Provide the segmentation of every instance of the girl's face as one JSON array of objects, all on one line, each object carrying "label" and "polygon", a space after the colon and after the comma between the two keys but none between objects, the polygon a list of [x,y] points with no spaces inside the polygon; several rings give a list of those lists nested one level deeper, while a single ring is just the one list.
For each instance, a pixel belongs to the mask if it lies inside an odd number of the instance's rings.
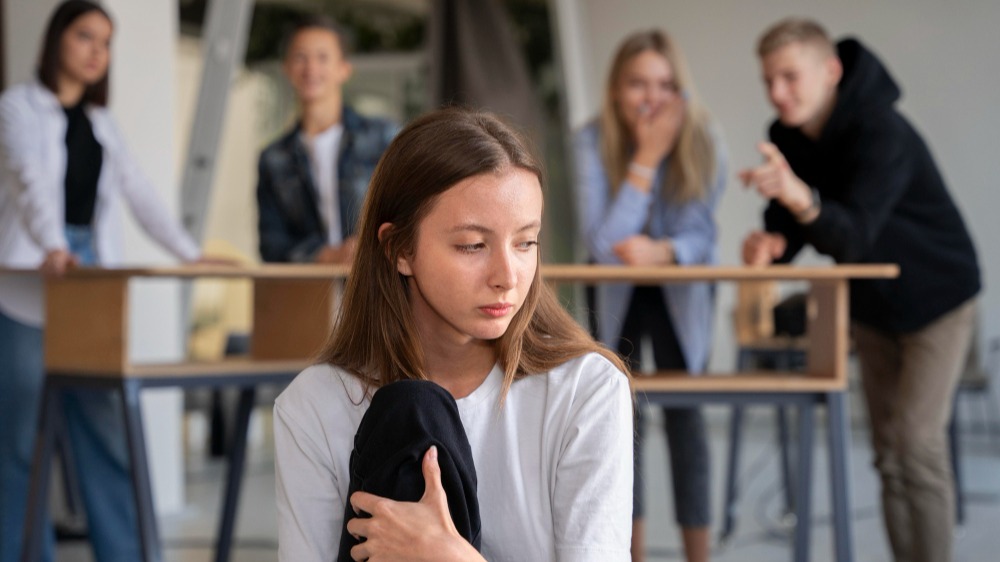
[{"label": "girl's face", "polygon": [[90,86],[102,80],[108,71],[110,53],[109,52],[112,33],[112,24],[104,15],[97,11],[91,11],[77,18],[64,32],[61,40],[60,57],[60,78],[81,83]]},{"label": "girl's face", "polygon": [[677,101],[679,88],[675,80],[673,69],[666,58],[654,50],[645,50],[634,56],[623,65],[614,94],[618,112],[628,128],[634,131],[640,116],[652,114],[663,105]]},{"label": "girl's face", "polygon": [[538,238],[541,225],[543,201],[539,179],[531,172],[517,167],[500,175],[484,174],[465,179],[438,196],[429,213],[418,225],[414,254],[398,260],[397,271],[409,277],[410,302],[421,340],[443,346],[468,344],[480,340],[493,340],[504,334],[514,316],[522,306],[533,281],[538,264]]}]

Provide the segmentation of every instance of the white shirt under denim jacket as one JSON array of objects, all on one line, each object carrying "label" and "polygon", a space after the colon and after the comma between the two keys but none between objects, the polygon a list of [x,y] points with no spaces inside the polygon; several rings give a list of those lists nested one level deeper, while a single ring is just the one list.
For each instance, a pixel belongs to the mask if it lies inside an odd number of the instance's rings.
[{"label": "white shirt under denim jacket", "polygon": [[[0,98],[0,267],[38,268],[48,251],[66,248],[64,201],[66,165],[66,115],[55,95],[41,83],[31,82],[10,87]],[[106,107],[89,106],[87,112],[95,137],[104,150],[93,221],[94,243],[98,261],[105,266],[120,265],[123,252],[123,236],[120,205],[124,200],[143,229],[157,242],[181,260],[190,261],[198,258],[200,250],[165,206],[151,183],[128,152],[121,134]],[[0,276],[0,312],[22,323],[41,327],[44,317],[43,287],[36,276]]]},{"label": "white shirt under denim jacket", "polygon": [[[613,251],[614,245],[627,237],[644,233],[655,239],[669,238],[673,246],[676,262],[680,265],[708,265],[717,263],[717,229],[714,214],[725,185],[727,174],[727,157],[719,132],[710,128],[715,149],[716,170],[702,198],[680,204],[665,199],[660,193],[662,181],[671,163],[668,156],[658,167],[651,192],[642,192],[625,179],[613,196],[601,157],[599,126],[592,121],[574,136],[574,152],[577,176],[575,181],[579,235],[585,242],[592,260],[600,264],[622,264]],[[712,282],[662,284],[666,305],[690,374],[700,374],[707,365],[711,345],[714,302],[714,288]],[[596,305],[599,321],[599,339],[612,349],[616,349],[634,285],[626,283],[608,283],[596,285]]]}]

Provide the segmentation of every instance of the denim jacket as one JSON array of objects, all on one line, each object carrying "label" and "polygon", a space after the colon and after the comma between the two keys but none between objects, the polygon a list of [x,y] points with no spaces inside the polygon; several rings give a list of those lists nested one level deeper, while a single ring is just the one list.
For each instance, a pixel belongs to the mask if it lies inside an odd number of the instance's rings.
[{"label": "denim jacket", "polygon": [[[260,155],[257,190],[259,249],[262,259],[267,262],[310,262],[328,239],[325,225],[319,213],[317,189],[313,179],[306,149],[300,138],[300,125],[297,124],[292,130],[268,146]],[[363,117],[345,105],[342,117],[343,131],[337,160],[338,194],[342,234],[345,239],[353,235],[369,180],[380,157],[398,130],[396,125],[386,120]]]},{"label": "denim jacket", "polygon": [[[596,123],[591,123],[576,134],[574,140],[579,235],[585,243],[593,262],[601,264],[622,264],[611,248],[626,237],[644,233],[655,239],[670,239],[678,265],[715,264],[717,260],[715,210],[726,182],[726,154],[718,135],[712,132],[716,154],[716,169],[712,182],[701,199],[679,204],[660,197],[659,186],[670,165],[669,157],[659,166],[652,193],[641,192],[626,180],[613,195],[600,155],[600,132]],[[665,302],[689,371],[698,374],[706,368],[710,350],[714,304],[714,292],[712,283],[662,284]],[[599,339],[613,349],[617,348],[620,332],[632,293],[632,285],[619,283],[598,284],[596,291]]]}]

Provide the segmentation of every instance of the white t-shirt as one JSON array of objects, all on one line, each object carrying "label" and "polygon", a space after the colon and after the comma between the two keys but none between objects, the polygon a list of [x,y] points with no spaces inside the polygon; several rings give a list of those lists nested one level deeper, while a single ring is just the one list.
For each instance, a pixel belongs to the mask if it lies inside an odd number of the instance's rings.
[{"label": "white t-shirt", "polygon": [[337,168],[340,143],[344,129],[342,125],[338,123],[310,138],[303,134],[301,138],[308,151],[311,171],[318,194],[320,215],[327,229],[328,235],[327,243],[336,246],[342,244],[342,229],[339,206]]},{"label": "white t-shirt", "polygon": [[[538,561],[609,562],[630,560],[633,431],[631,394],[626,377],[601,355],[589,354],[570,361],[545,374],[527,377],[512,384],[502,410],[498,410],[503,373],[496,365],[479,388],[457,402],[475,462],[482,527],[482,553],[488,561]],[[349,478],[349,461],[355,434],[369,405],[359,380],[334,367],[319,364],[303,371],[276,401],[274,417],[279,538],[279,559],[286,562],[330,562],[337,556]]]}]

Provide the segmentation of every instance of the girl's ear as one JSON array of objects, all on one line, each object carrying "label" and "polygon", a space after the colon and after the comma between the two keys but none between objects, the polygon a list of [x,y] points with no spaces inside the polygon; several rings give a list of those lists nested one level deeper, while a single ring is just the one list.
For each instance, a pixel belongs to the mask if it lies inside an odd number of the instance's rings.
[{"label": "girl's ear", "polygon": [[[396,266],[399,273],[405,276],[411,276],[413,275],[411,266],[407,258],[400,256],[397,260]],[[387,222],[379,226],[378,233],[378,237],[380,242],[384,240],[393,225]]]},{"label": "girl's ear", "polygon": [[409,261],[403,257],[399,257],[397,260],[397,271],[401,274],[408,277],[413,275],[410,265]]}]

